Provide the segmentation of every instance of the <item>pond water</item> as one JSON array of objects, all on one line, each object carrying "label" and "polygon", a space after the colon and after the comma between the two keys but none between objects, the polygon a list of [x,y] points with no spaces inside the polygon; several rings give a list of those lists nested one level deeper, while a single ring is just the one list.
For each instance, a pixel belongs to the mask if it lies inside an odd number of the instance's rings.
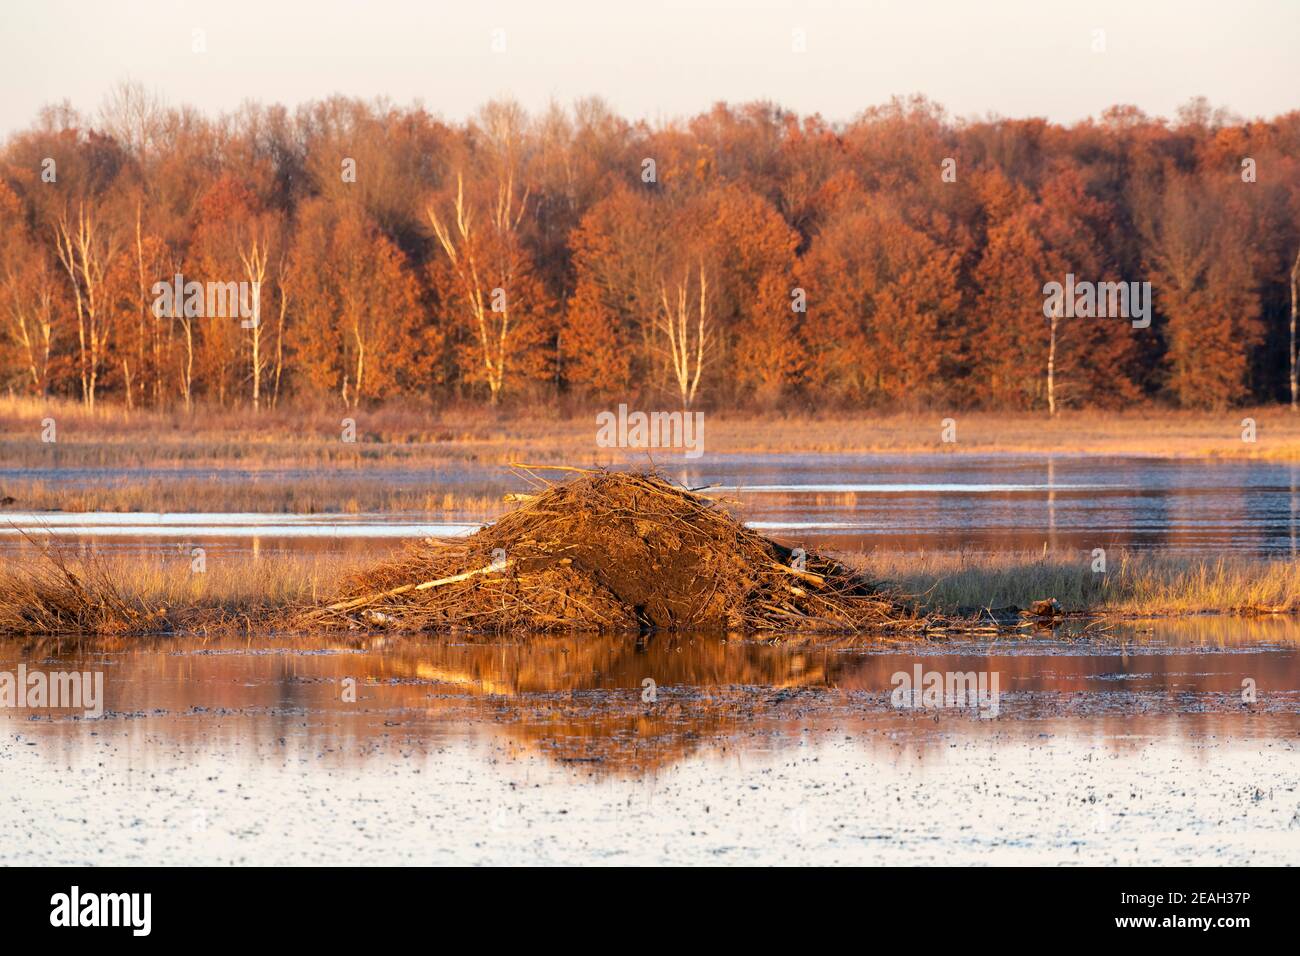
[{"label": "pond water", "polygon": [[[877,455],[751,455],[704,458],[684,464],[660,462],[666,476],[738,504],[742,515],[758,529],[798,544],[842,550],[962,550],[974,553],[1014,550],[1087,551],[1097,547],[1207,554],[1231,553],[1294,558],[1300,545],[1300,463],[1234,460],[928,454],[917,456]],[[360,542],[470,533],[485,515],[466,513],[263,515],[213,512],[195,500],[190,514],[126,514],[0,511],[0,550],[24,547],[21,533],[52,533],[109,548],[139,549],[201,538],[219,550],[351,550]],[[419,487],[455,495],[499,498],[504,492],[529,490],[526,481],[504,469],[460,468],[425,471],[408,469],[349,472],[346,480]],[[0,470],[0,480],[39,477],[52,486],[161,479],[288,483],[321,476],[317,471],[108,470],[98,472]]]},{"label": "pond water", "polygon": [[[0,640],[0,689],[7,674],[102,673],[98,718],[73,708],[0,707],[0,863],[487,863],[799,863],[1300,864],[1300,622],[1292,618],[1202,618],[1116,626],[1103,640],[1066,630],[981,642],[755,642],[702,638],[540,638],[524,642],[347,636]],[[900,697],[901,674],[985,677],[990,693],[965,700]]]}]

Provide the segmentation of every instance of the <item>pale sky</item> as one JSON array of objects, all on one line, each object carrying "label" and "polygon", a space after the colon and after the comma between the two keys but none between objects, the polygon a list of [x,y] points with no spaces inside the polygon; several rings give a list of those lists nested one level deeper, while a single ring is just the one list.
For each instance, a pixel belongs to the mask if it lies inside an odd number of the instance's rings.
[{"label": "pale sky", "polygon": [[[594,93],[627,118],[657,120],[697,114],[716,102],[767,99],[800,112],[842,121],[897,94],[923,93],[957,116],[1039,116],[1070,123],[1122,102],[1165,117],[1196,94],[1251,118],[1300,109],[1300,0],[727,0],[82,0],[5,1],[0,27],[0,136],[29,124],[42,104],[69,99],[79,110],[96,111],[109,88],[122,78],[139,81],[173,105],[189,103],[210,114],[235,108],[245,99],[294,105],[336,93],[422,103],[447,120],[461,120],[490,98],[510,95],[531,110]],[[793,53],[795,31],[803,31],[807,52]],[[504,31],[505,52],[492,51],[495,30]],[[206,52],[193,51],[196,30],[202,31]]]}]

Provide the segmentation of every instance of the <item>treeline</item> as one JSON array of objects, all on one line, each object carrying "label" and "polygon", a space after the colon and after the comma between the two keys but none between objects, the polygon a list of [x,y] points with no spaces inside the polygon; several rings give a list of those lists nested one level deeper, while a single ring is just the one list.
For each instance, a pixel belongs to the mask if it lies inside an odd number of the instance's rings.
[{"label": "treeline", "polygon": [[[720,106],[690,120],[657,126],[625,121],[595,99],[529,117],[515,103],[493,102],[466,124],[448,124],[422,109],[336,98],[289,110],[252,104],[218,119],[163,105],[137,87],[121,85],[93,118],[56,105],[7,141],[0,156],[0,389],[138,407],[250,406],[328,395],[349,406],[391,398],[548,404],[586,400],[719,407],[969,407],[1024,409],[1122,405],[1142,401],[1206,407],[1291,400],[1293,279],[1300,252],[1300,112],[1248,123],[1194,101],[1168,121],[1122,106],[1069,128],[1036,119],[954,122],[926,99],[897,100],[840,125],[763,104]],[[1043,285],[1072,275],[1082,282],[1151,282],[1153,308],[1149,328],[1116,318],[1045,318]],[[157,305],[178,274],[187,283],[245,283],[257,289],[255,321]]]}]

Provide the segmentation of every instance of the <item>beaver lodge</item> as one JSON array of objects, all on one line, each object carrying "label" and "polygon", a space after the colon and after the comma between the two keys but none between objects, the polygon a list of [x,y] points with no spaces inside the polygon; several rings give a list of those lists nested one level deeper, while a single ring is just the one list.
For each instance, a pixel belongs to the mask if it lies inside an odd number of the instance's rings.
[{"label": "beaver lodge", "polygon": [[888,590],[833,560],[812,553],[796,562],[792,550],[745,527],[712,501],[654,475],[573,470],[580,476],[566,483],[545,483],[536,495],[512,496],[523,504],[462,542],[427,541],[408,547],[398,558],[356,575],[329,604],[302,612],[297,626],[491,632],[699,630],[761,632],[858,632],[867,630],[920,628],[922,622]]}]

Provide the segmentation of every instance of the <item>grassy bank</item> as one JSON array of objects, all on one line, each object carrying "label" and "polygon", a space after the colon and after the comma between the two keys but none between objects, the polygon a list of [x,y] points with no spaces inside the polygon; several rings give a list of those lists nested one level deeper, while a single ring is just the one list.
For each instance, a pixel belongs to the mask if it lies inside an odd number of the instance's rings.
[{"label": "grassy bank", "polygon": [[[371,562],[337,555],[211,556],[204,574],[191,573],[188,556],[99,555],[90,557],[56,555],[51,559],[0,559],[0,635],[80,630],[103,632],[196,631],[261,625],[335,594],[341,580]],[[908,596],[923,612],[949,615],[972,608],[1026,607],[1039,599],[1055,597],[1066,612],[1108,616],[1156,617],[1216,613],[1300,613],[1300,562],[1221,557],[1197,558],[1139,554],[1112,556],[1106,574],[1094,574],[1083,557],[1032,554],[977,556],[942,553],[892,553],[849,557],[850,563]]]}]

